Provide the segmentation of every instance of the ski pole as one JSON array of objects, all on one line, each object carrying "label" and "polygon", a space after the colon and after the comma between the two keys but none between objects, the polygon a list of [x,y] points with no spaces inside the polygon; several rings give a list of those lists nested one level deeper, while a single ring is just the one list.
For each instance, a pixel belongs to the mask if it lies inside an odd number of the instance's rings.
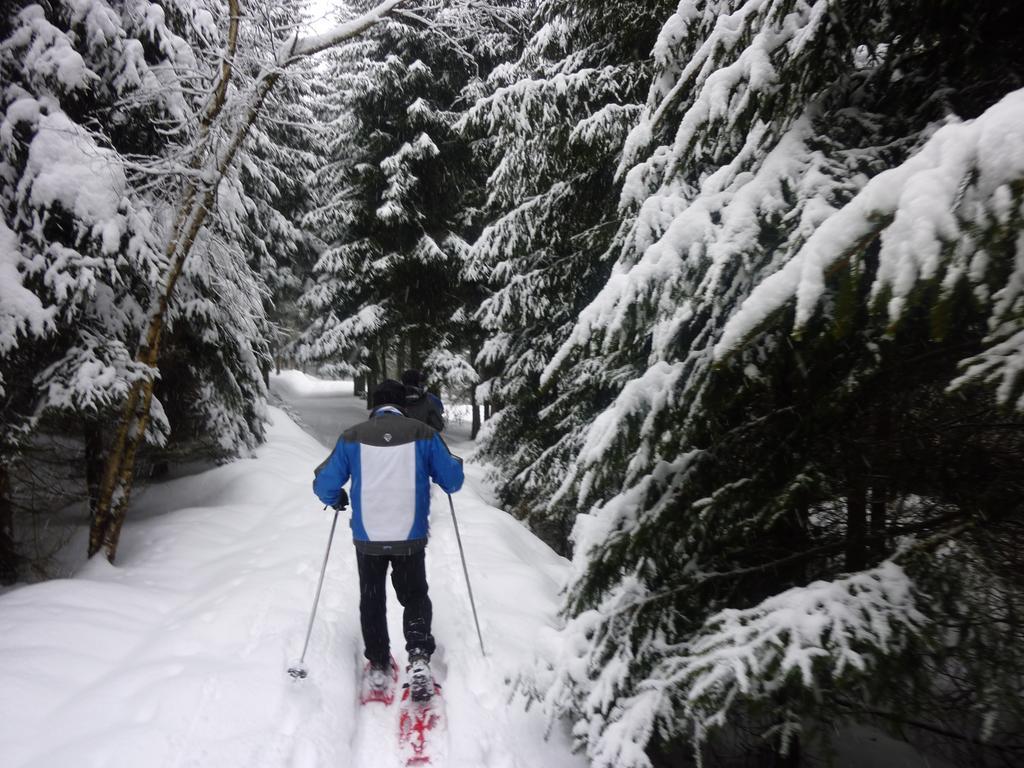
[{"label": "ski pole", "polygon": [[458,526],[457,519],[451,494],[447,494],[448,496],[456,536],[461,558],[474,620],[482,654],[486,658],[486,653],[479,624],[467,566]]},{"label": "ski pole", "polygon": [[290,667],[287,672],[294,679],[305,679],[308,673],[304,665],[304,659],[309,643],[325,573],[340,509],[336,508],[334,514],[323,563],[321,570],[312,608],[303,649],[298,663]]}]

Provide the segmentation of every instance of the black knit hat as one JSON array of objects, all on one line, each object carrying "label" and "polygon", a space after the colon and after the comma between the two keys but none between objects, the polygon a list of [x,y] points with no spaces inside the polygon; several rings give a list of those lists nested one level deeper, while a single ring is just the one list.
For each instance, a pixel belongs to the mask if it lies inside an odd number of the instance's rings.
[{"label": "black knit hat", "polygon": [[386,379],[373,390],[372,397],[372,407],[375,408],[385,405],[391,405],[400,406],[405,404],[406,400],[406,389],[402,383],[391,379]]}]

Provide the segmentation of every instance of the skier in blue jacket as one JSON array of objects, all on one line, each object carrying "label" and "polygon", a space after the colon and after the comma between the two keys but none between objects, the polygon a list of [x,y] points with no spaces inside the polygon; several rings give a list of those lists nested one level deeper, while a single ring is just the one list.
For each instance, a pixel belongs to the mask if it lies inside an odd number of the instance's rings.
[{"label": "skier in blue jacket", "polygon": [[351,525],[360,582],[360,617],[371,686],[385,686],[392,669],[386,617],[386,575],[389,564],[392,570],[392,582],[403,609],[403,628],[409,662],[411,696],[417,699],[429,698],[434,689],[428,662],[436,647],[431,631],[432,609],[425,572],[425,548],[428,539],[431,479],[449,494],[460,490],[464,477],[461,459],[452,455],[435,429],[402,413],[401,406],[406,400],[406,388],[399,382],[387,379],[373,391],[370,419],[343,432],[329,458],[316,469],[313,490],[324,504],[344,506],[344,485],[350,481]]}]

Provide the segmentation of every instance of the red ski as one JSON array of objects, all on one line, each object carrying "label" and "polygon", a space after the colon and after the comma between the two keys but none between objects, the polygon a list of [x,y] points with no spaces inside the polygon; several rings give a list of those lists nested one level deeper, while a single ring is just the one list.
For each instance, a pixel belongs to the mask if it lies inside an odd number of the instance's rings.
[{"label": "red ski", "polygon": [[372,675],[370,662],[366,663],[363,673],[360,695],[360,703],[364,705],[373,702],[378,702],[389,706],[393,702],[398,678],[398,666],[393,656],[390,660],[390,674]]},{"label": "red ski", "polygon": [[424,701],[417,701],[411,698],[409,685],[404,686],[400,706],[399,729],[399,752],[405,766],[444,765],[444,709],[440,685],[434,682],[434,694]]}]

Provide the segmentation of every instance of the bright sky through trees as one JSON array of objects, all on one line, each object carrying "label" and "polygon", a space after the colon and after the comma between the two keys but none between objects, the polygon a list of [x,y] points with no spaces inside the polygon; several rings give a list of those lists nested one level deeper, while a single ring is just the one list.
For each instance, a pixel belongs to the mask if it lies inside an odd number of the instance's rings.
[{"label": "bright sky through trees", "polygon": [[314,33],[322,33],[328,30],[333,23],[334,12],[342,3],[337,0],[309,0],[307,6],[310,18],[309,21],[309,26]]}]

